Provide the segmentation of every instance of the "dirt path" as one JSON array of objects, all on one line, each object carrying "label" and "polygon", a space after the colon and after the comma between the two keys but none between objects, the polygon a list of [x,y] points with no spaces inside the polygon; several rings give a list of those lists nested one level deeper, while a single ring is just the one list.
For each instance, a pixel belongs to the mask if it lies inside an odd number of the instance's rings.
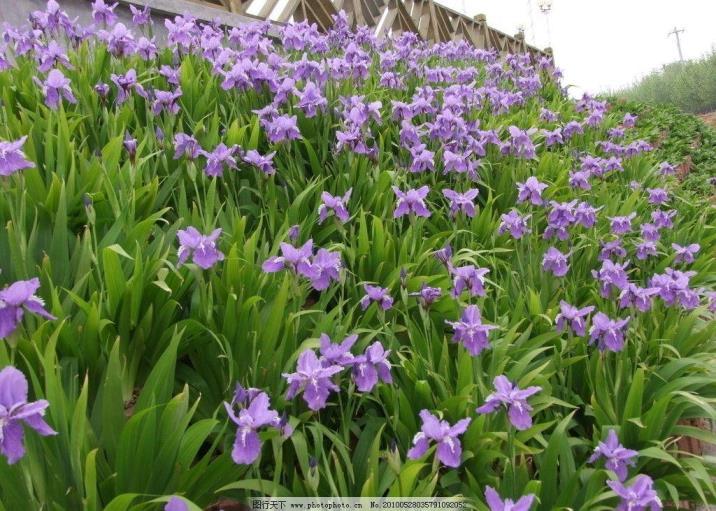
[{"label": "dirt path", "polygon": [[712,113],[705,114],[701,114],[699,117],[706,123],[710,125],[715,128],[716,128],[716,112],[710,112]]}]

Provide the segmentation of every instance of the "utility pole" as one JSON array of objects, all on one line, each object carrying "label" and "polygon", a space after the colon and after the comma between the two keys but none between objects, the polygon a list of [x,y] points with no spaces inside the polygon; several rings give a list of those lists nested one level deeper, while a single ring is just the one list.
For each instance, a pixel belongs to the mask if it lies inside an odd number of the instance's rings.
[{"label": "utility pole", "polygon": [[682,51],[680,40],[680,35],[678,35],[682,33],[686,30],[682,29],[677,29],[675,26],[673,30],[667,34],[667,38],[668,37],[672,35],[675,35],[680,60],[682,62],[684,61]]}]

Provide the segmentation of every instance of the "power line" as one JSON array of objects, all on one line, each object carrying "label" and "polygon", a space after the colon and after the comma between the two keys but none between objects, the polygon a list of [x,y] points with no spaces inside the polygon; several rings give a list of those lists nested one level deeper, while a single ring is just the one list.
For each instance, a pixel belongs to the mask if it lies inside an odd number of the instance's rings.
[{"label": "power line", "polygon": [[672,31],[667,34],[667,38],[673,35],[675,36],[680,60],[682,62],[684,61],[682,51],[680,39],[680,34],[685,32],[685,29],[677,29],[675,26]]}]

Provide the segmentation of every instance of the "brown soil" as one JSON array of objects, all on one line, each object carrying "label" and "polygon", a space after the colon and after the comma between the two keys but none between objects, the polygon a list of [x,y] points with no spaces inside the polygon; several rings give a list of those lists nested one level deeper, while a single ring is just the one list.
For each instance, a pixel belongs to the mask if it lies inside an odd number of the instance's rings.
[{"label": "brown soil", "polygon": [[710,112],[712,113],[702,114],[699,116],[705,123],[710,125],[715,128],[716,128],[716,112]]}]

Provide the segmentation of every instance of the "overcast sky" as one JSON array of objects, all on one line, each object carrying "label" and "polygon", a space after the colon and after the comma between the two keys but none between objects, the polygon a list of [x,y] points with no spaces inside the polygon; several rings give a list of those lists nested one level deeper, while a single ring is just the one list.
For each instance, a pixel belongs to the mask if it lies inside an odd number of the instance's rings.
[{"label": "overcast sky", "polygon": [[[577,85],[579,91],[602,92],[628,85],[653,70],[679,59],[675,38],[666,34],[676,27],[686,31],[680,35],[684,59],[700,57],[716,46],[716,0],[554,0],[549,20],[551,41],[558,67],[564,71],[565,83]],[[471,16],[481,13],[486,14],[488,24],[509,34],[515,34],[520,26],[524,26],[528,42],[534,42],[541,47],[550,45],[545,17],[538,8],[538,0],[435,0],[440,3]],[[530,3],[533,11],[530,17]]]}]

